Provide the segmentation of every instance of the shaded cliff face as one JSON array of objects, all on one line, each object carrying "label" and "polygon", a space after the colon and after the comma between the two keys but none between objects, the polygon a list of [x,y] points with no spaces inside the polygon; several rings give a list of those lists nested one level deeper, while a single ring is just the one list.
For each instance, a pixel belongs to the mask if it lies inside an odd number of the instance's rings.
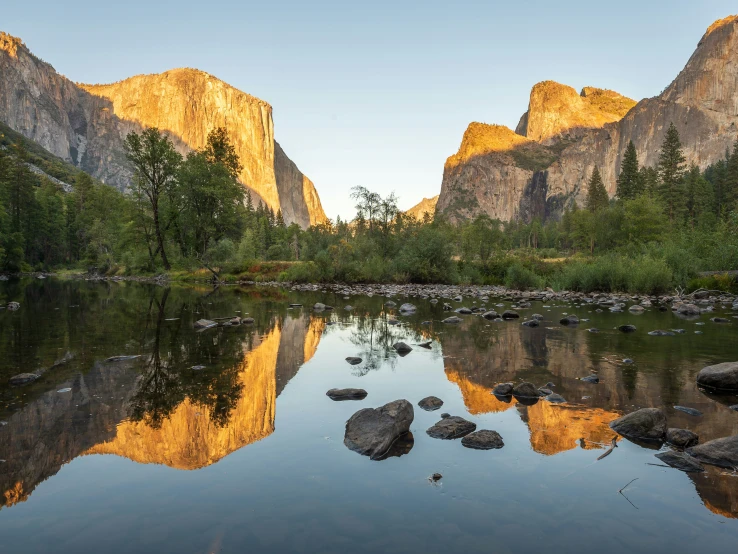
[{"label": "shaded cliff face", "polygon": [[[703,169],[723,157],[738,133],[738,16],[733,16],[715,23],[704,36],[682,72],[660,96],[640,101],[629,109],[630,100],[610,91],[586,87],[579,96],[572,88],[550,82],[539,84],[533,89],[529,111],[522,117],[517,130],[548,153],[549,160],[542,156],[533,163],[517,154],[521,144],[509,140],[509,147],[494,157],[484,153],[471,157],[465,155],[468,132],[481,124],[472,123],[466,133],[459,152],[446,162],[438,209],[454,221],[484,213],[499,219],[528,221],[537,216],[555,216],[575,201],[583,205],[587,181],[595,166],[599,168],[609,195],[615,195],[617,174],[628,142],[633,141],[642,165],[655,166],[666,131],[672,121],[679,131],[687,162],[696,164]],[[545,203],[529,198],[532,194],[545,194]]]},{"label": "shaded cliff face", "polygon": [[244,167],[239,180],[253,191],[256,200],[260,199],[276,211],[280,208],[287,223],[295,222],[304,227],[326,219],[314,186],[287,157],[275,141],[271,105],[242,92],[204,72],[191,69],[177,69],[160,74],[136,76],[110,85],[79,85],[58,74],[53,67],[35,58],[19,39],[0,32],[0,119],[57,156],[69,161],[106,183],[125,191],[130,184],[132,170],[124,155],[123,140],[129,132],[155,126],[167,132],[181,153],[204,147],[209,132],[218,127],[226,128]]}]

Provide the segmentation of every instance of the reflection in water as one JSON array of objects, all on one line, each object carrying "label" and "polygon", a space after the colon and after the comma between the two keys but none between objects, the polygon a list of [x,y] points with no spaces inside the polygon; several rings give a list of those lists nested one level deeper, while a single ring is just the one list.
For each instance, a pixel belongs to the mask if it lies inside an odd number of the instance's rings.
[{"label": "reflection in water", "polygon": [[[314,314],[307,310],[287,311],[288,297],[269,289],[205,291],[122,285],[118,290],[107,284],[61,285],[50,281],[30,285],[25,292],[27,308],[0,323],[0,354],[18,373],[20,368],[49,367],[67,351],[75,353],[69,364],[48,371],[38,383],[21,390],[0,390],[7,423],[0,432],[0,489],[5,507],[26,500],[37,485],[58,472],[64,464],[81,455],[113,454],[141,463],[161,464],[181,470],[195,470],[215,463],[237,450],[274,434],[277,399],[301,367],[313,357],[327,329],[340,333],[349,353],[365,359],[359,366],[341,365],[342,370],[365,379],[390,379],[381,370],[401,367],[391,345],[400,339],[411,344],[432,339],[434,348],[425,359],[442,365],[447,380],[456,385],[468,413],[477,416],[512,410],[527,427],[531,450],[548,457],[580,448],[600,449],[614,437],[608,422],[635,407],[657,406],[666,409],[670,426],[689,428],[706,440],[738,433],[738,418],[725,407],[725,402],[705,396],[694,385],[694,373],[710,356],[690,350],[689,336],[661,343],[644,336],[603,332],[597,335],[553,325],[529,330],[517,322],[497,324],[470,315],[458,326],[441,325],[442,308],[420,303],[417,315],[405,318],[383,306],[383,298],[352,298],[354,311]],[[738,518],[738,477],[709,466],[707,473],[684,476],[692,482],[705,506],[720,516]],[[493,396],[490,391],[498,382],[528,380],[540,386],[550,381],[569,402],[558,406],[542,401],[530,406]],[[233,316],[235,310],[255,318],[255,325],[194,332],[191,325],[197,318]],[[50,319],[44,335],[36,323],[51,306],[68,310],[65,318]],[[410,434],[395,444],[391,456],[410,454],[414,439]],[[672,409],[677,404],[698,408],[705,415],[697,419]],[[99,361],[118,354],[142,354],[140,359],[114,363]],[[600,386],[579,380],[594,371],[601,377]],[[636,358],[637,364],[625,365],[618,361],[625,355]],[[324,298],[299,298],[306,307]],[[422,354],[413,351],[407,361],[417,363]],[[389,318],[399,318],[401,325],[389,325]]]}]

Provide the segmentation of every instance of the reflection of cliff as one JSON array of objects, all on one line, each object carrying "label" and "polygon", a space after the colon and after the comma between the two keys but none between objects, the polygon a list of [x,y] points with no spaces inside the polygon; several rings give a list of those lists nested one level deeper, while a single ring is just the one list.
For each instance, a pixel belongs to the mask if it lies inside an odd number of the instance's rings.
[{"label": "reflection of cliff", "polygon": [[273,432],[275,415],[277,358],[279,353],[281,333],[277,327],[265,336],[243,360],[238,378],[242,393],[224,426],[219,426],[208,411],[187,399],[156,429],[143,422],[125,421],[118,425],[115,438],[94,446],[84,454],[114,454],[128,458],[139,463],[159,463],[178,469],[197,469],[214,463],[236,450],[264,438]]},{"label": "reflection of cliff", "polygon": [[458,372],[447,368],[446,375],[449,381],[457,384],[462,394],[465,406],[470,413],[476,415],[486,413],[496,413],[505,411],[516,405],[516,401],[513,397],[509,403],[498,399],[491,393],[491,389],[473,382],[465,378]]},{"label": "reflection of cliff", "polygon": [[705,466],[707,471],[703,474],[689,474],[690,479],[694,482],[697,491],[705,506],[714,513],[729,518],[738,518],[738,477],[730,475],[728,471],[718,468],[709,466]]},{"label": "reflection of cliff", "polygon": [[[143,421],[135,422],[128,419],[132,401],[142,381],[141,375],[130,363],[98,364],[85,375],[77,375],[72,381],[58,385],[11,416],[6,426],[0,428],[0,454],[7,462],[0,464],[0,490],[4,496],[0,504],[9,506],[26,499],[38,484],[58,472],[65,463],[82,454],[116,454],[141,463],[160,463],[179,469],[194,469],[212,464],[238,449],[268,436],[273,432],[277,396],[306,360],[315,353],[325,322],[302,317],[294,319],[288,317],[255,342],[253,347],[238,363],[238,383],[241,393],[227,418],[215,418],[209,410],[186,397],[156,429]],[[62,387],[72,387],[69,393],[55,392]]]},{"label": "reflection of cliff", "polygon": [[[527,412],[527,421],[530,431],[530,439],[533,450],[542,454],[553,455],[575,448],[578,444],[585,449],[600,448],[597,443],[602,444],[609,443],[615,434],[608,426],[609,422],[617,418],[620,414],[596,408],[567,405],[553,405],[546,401],[540,401],[536,405],[518,408]],[[577,442],[584,439],[582,443]]]}]

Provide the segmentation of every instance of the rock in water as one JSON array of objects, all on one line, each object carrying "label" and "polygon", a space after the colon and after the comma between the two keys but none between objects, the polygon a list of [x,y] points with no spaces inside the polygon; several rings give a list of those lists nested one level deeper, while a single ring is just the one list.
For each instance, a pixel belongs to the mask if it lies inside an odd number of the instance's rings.
[{"label": "rock in water", "polygon": [[670,331],[660,330],[653,330],[648,333],[648,335],[653,336],[675,336],[675,333]]},{"label": "rock in water", "polygon": [[496,449],[502,448],[504,444],[502,437],[496,431],[488,430],[480,430],[471,433],[462,438],[461,442],[464,447],[481,450]]},{"label": "rock in water", "polygon": [[31,373],[22,373],[11,377],[9,380],[9,384],[15,386],[19,386],[31,383],[38,379],[39,375]]},{"label": "rock in water", "polygon": [[413,350],[410,346],[403,342],[398,342],[393,345],[393,347],[400,355],[404,355],[412,351]]},{"label": "rock in water", "polygon": [[599,383],[600,380],[598,375],[593,374],[582,378],[581,381],[589,383],[595,384]]},{"label": "rock in water", "polygon": [[409,314],[414,312],[417,310],[416,306],[410,303],[405,303],[400,306],[400,312],[405,314]]},{"label": "rock in water", "polygon": [[515,386],[512,391],[512,394],[519,397],[529,397],[527,398],[539,397],[540,395],[537,388],[531,383],[527,382],[523,382]]},{"label": "rock in water", "polygon": [[560,395],[555,393],[552,393],[544,397],[546,398],[544,399],[552,403],[566,403],[566,402],[565,398]]},{"label": "rock in water", "polygon": [[396,440],[409,431],[414,415],[413,406],[405,399],[394,401],[375,409],[367,408],[358,411],[347,421],[345,430],[344,443],[349,449],[369,457],[374,460],[380,459],[389,452],[391,447]]},{"label": "rock in water", "polygon": [[17,302],[9,302],[7,306],[7,309],[10,311],[16,311],[20,308],[20,304]]},{"label": "rock in water", "polygon": [[116,356],[113,356],[106,359],[105,361],[110,363],[117,362],[128,361],[140,358],[142,356],[138,355],[120,355]]},{"label": "rock in water", "polygon": [[691,316],[700,315],[701,311],[699,307],[693,304],[682,304],[678,306],[676,311],[681,315]]},{"label": "rock in water", "polygon": [[579,324],[580,320],[579,320],[578,316],[574,315],[575,314],[571,314],[566,316],[560,320],[560,324],[565,325],[575,325]]},{"label": "rock in water", "polygon": [[196,329],[206,329],[210,328],[215,327],[218,325],[215,321],[205,319],[201,319],[197,321],[196,321],[194,325],[195,330]]},{"label": "rock in water", "polygon": [[622,325],[617,328],[622,332],[624,333],[628,333],[635,332],[637,328],[633,325]]},{"label": "rock in water", "polygon": [[496,385],[492,392],[494,395],[501,396],[508,396],[512,394],[514,386],[513,383],[501,383]]},{"label": "rock in water", "polygon": [[697,376],[697,385],[719,390],[727,390],[731,391],[738,390],[738,362],[726,362],[702,368]]},{"label": "rock in water", "polygon": [[522,325],[528,327],[532,328],[539,327],[539,321],[536,319],[532,319],[523,322]]},{"label": "rock in water", "polygon": [[448,324],[456,324],[461,323],[462,319],[457,316],[450,316],[450,317],[443,319],[442,322]]},{"label": "rock in water", "polygon": [[733,468],[738,467],[738,435],[717,439],[690,448],[686,451],[693,457],[704,463],[729,468]]},{"label": "rock in water", "polygon": [[698,460],[688,454],[681,452],[670,451],[660,452],[654,456],[671,467],[686,472],[702,472],[705,470]]},{"label": "rock in water", "polygon": [[504,311],[501,317],[505,320],[516,319],[520,317],[519,315],[516,311],[512,310],[507,310],[505,311]]},{"label": "rock in water", "polygon": [[630,439],[653,440],[663,440],[667,427],[666,419],[662,411],[656,408],[643,408],[615,420],[608,425],[619,434]]},{"label": "rock in water", "polygon": [[326,309],[326,305],[318,302],[319,303],[315,303],[313,307],[313,310],[318,311],[322,311]]},{"label": "rock in water", "polygon": [[666,433],[666,440],[668,443],[680,448],[687,448],[696,445],[699,441],[698,435],[687,429],[669,428]]},{"label": "rock in water", "polygon": [[325,393],[327,396],[336,401],[353,400],[360,400],[364,399],[367,395],[367,391],[363,389],[351,388],[344,389],[331,389]]},{"label": "rock in water", "polygon": [[443,404],[442,400],[434,396],[430,396],[421,400],[418,404],[423,410],[428,411],[434,411],[440,408]]},{"label": "rock in water", "polygon": [[426,431],[430,437],[448,440],[459,438],[469,434],[476,429],[476,424],[468,421],[463,418],[456,416],[453,416],[442,419]]},{"label": "rock in water", "polygon": [[482,317],[488,320],[492,320],[496,319],[500,317],[498,313],[493,310],[489,310],[491,311],[483,312]]},{"label": "rock in water", "polygon": [[349,364],[353,365],[357,365],[360,364],[363,360],[359,357],[348,357],[345,359]]}]

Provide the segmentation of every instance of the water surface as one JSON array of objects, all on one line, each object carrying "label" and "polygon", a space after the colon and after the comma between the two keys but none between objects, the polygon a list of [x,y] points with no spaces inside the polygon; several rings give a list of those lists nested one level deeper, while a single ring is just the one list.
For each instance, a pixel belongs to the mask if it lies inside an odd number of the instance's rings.
[{"label": "water surface", "polygon": [[[297,293],[275,288],[168,288],[145,284],[45,280],[0,282],[0,304],[20,301],[20,311],[0,313],[0,466],[0,551],[17,553],[440,552],[686,552],[709,545],[710,552],[734,552],[738,539],[738,474],[713,467],[703,474],[687,474],[661,466],[655,450],[622,439],[609,457],[596,461],[614,435],[607,424],[619,415],[643,407],[663,407],[671,426],[692,429],[705,441],[738,433],[738,413],[728,409],[738,398],[706,395],[695,386],[695,374],[706,364],[738,360],[737,324],[714,324],[708,315],[689,321],[651,308],[643,314],[596,312],[594,306],[535,302],[520,314],[543,313],[543,325],[535,329],[468,316],[457,326],[444,325],[442,307],[414,297],[419,312],[405,317],[382,305],[388,298]],[[415,404],[412,448],[403,455],[376,462],[350,451],[342,444],[345,421],[357,410],[402,398]],[[477,451],[426,436],[425,430],[438,420],[441,411],[462,416],[501,434],[506,445],[501,450]],[[525,379],[541,386],[550,381],[568,404],[503,402],[489,393],[496,383]],[[194,320],[248,314],[254,325],[194,331]],[[362,402],[332,402],[324,393],[333,387],[361,387],[370,393]],[[12,374],[42,370],[44,375],[30,386],[10,388],[5,384]],[[413,345],[431,339],[433,346],[399,358],[390,346],[399,339]],[[431,394],[445,402],[439,413],[423,412],[416,403]],[[557,324],[565,312],[592,320],[572,328]],[[674,337],[648,337],[649,329],[685,329]],[[319,300],[337,309],[316,314],[309,307]],[[623,323],[636,324],[638,332],[625,335],[614,328]],[[679,404],[704,412],[698,418],[673,409]],[[578,380],[594,371],[601,377],[597,386]],[[141,355],[132,361],[106,362],[107,357]],[[362,356],[361,365],[347,365],[346,356]],[[718,304],[715,312],[733,319],[729,309]],[[486,304],[511,306],[510,300],[492,299]],[[427,480],[436,471],[444,475],[438,484]]]}]

